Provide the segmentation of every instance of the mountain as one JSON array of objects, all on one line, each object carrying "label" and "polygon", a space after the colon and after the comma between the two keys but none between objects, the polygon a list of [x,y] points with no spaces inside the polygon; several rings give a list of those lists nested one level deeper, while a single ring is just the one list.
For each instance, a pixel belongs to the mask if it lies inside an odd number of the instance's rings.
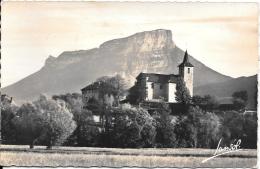
[{"label": "mountain", "polygon": [[[128,80],[129,86],[133,85],[136,77],[140,72],[161,73],[178,73],[177,66],[182,60],[185,52],[177,46],[172,39],[172,31],[160,29],[158,30],[148,31],[137,33],[128,37],[108,41],[102,44],[97,48],[88,50],[70,51],[64,52],[57,57],[50,56],[45,62],[45,64],[40,70],[21,80],[7,87],[3,88],[2,93],[5,93],[13,97],[17,101],[23,101],[35,99],[41,93],[49,94],[50,95],[71,92],[81,92],[79,90],[102,76],[120,74]],[[190,55],[190,62],[195,66],[194,74],[194,86],[201,86],[213,83],[223,82],[228,80],[232,80],[232,78],[219,73],[211,69]]]},{"label": "mountain", "polygon": [[257,86],[257,75],[253,75],[255,76],[245,77],[241,77],[229,80],[222,82],[211,84],[202,85],[194,88],[194,94],[197,95],[207,95],[207,94],[215,96],[221,100],[231,101],[231,95],[232,97],[233,92],[244,90],[246,90],[248,94],[248,102],[247,106],[250,110],[251,109],[255,108],[256,104]]}]

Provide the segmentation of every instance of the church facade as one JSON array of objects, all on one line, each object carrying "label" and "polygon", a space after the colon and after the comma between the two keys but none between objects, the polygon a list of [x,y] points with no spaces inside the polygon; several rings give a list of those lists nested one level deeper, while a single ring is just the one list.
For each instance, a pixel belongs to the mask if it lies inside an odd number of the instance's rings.
[{"label": "church facade", "polygon": [[187,51],[186,50],[183,61],[178,67],[179,67],[179,74],[175,75],[176,74],[167,74],[145,73],[141,73],[137,76],[135,85],[139,90],[139,97],[141,101],[152,102],[157,102],[164,101],[170,103],[176,103],[175,95],[176,89],[176,85],[179,78],[182,77],[189,91],[191,96],[193,96],[193,82],[194,70],[194,66],[190,63]]}]

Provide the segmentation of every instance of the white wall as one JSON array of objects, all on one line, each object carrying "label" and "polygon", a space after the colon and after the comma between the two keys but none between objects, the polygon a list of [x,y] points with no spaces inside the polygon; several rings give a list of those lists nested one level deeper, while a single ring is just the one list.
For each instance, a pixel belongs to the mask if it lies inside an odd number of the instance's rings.
[{"label": "white wall", "polygon": [[146,82],[146,86],[147,94],[146,100],[152,100],[153,99],[153,95],[152,82]]},{"label": "white wall", "polygon": [[176,103],[175,95],[176,89],[176,84],[174,83],[169,83],[168,86],[168,102],[175,103]]},{"label": "white wall", "polygon": [[99,123],[100,121],[100,116],[98,115],[93,115],[93,119],[95,123]]}]

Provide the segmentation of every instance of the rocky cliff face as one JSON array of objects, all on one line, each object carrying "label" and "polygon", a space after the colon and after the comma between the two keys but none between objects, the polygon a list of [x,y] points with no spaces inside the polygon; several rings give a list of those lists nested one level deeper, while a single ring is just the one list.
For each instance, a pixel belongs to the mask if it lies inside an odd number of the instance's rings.
[{"label": "rocky cliff face", "polygon": [[[138,33],[124,38],[111,40],[101,44],[99,48],[89,50],[71,51],[64,52],[56,58],[51,56],[45,61],[45,66],[35,73],[14,84],[3,89],[3,93],[6,93],[18,100],[31,100],[36,98],[40,93],[53,94],[57,94],[71,92],[78,92],[84,87],[98,78],[102,76],[120,74],[128,80],[129,86],[133,85],[135,78],[140,72],[161,73],[178,73],[177,66],[183,60],[184,52],[173,43],[171,30],[155,30]],[[195,66],[194,75],[194,86],[199,86],[217,82],[222,82],[231,78],[223,75],[209,68],[191,56],[190,57],[191,63]]]}]

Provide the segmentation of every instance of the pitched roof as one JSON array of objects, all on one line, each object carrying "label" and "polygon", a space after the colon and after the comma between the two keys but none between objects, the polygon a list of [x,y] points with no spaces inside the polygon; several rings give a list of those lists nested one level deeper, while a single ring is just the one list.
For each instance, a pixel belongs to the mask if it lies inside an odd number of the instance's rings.
[{"label": "pitched roof", "polygon": [[139,80],[137,79],[144,78],[148,78],[147,81],[149,82],[162,83],[166,83],[170,82],[171,83],[176,83],[177,81],[177,77],[178,79],[179,75],[169,74],[164,74],[148,73],[140,73],[137,77],[136,79]]},{"label": "pitched roof", "polygon": [[179,65],[179,67],[182,66],[182,67],[185,66],[190,67],[194,67],[189,61],[189,57],[186,49],[184,56],[183,62]]}]

